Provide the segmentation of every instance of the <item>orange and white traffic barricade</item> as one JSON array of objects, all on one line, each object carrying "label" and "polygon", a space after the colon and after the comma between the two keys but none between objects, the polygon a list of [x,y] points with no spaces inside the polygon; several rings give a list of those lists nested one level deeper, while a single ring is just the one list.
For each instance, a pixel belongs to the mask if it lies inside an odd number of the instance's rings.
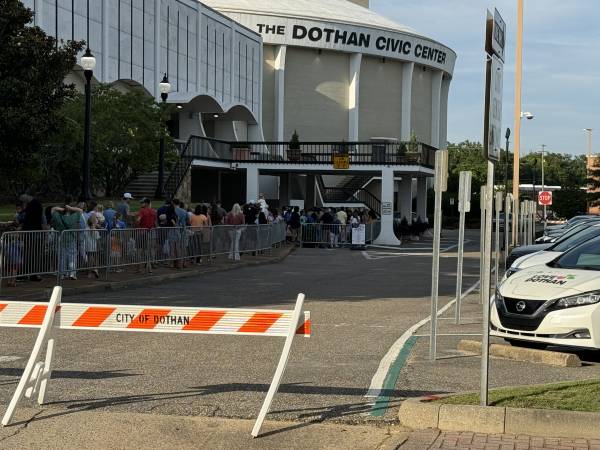
[{"label": "orange and white traffic barricade", "polygon": [[34,347],[18,385],[1,422],[5,426],[11,422],[15,409],[23,396],[30,398],[37,393],[39,405],[44,403],[48,382],[51,376],[56,329],[143,332],[174,333],[285,337],[285,341],[275,374],[252,431],[252,436],[257,437],[275,394],[278,390],[288,359],[295,334],[310,337],[311,331],[310,313],[303,310],[304,294],[298,294],[294,310],[277,310],[222,308],[199,308],[65,303],[61,305],[62,287],[55,287],[49,303],[33,302],[0,302],[0,327],[40,328]]}]

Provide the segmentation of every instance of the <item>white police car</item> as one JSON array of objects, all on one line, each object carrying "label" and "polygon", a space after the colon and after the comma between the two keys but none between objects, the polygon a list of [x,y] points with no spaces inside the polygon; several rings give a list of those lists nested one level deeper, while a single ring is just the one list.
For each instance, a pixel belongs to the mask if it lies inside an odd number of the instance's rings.
[{"label": "white police car", "polygon": [[549,263],[524,269],[514,274],[499,286],[495,295],[492,299],[491,318],[491,334],[505,339],[514,345],[543,348],[549,345],[574,346],[600,349],[600,237],[596,237],[568,251]]}]

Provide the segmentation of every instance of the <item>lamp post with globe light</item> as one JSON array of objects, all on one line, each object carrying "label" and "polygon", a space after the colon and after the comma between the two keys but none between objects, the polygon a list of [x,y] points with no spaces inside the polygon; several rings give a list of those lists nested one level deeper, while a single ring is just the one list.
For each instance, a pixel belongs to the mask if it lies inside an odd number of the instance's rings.
[{"label": "lamp post with globe light", "polygon": [[[158,180],[155,196],[157,198],[163,198],[165,193],[164,192],[164,170],[165,148],[165,140],[164,135],[161,131],[159,149]],[[171,87],[166,72],[163,78],[159,85],[160,96],[161,96],[163,112],[164,112],[164,107],[168,97]]]},{"label": "lamp post with globe light", "polygon": [[93,70],[96,64],[96,60],[88,47],[81,59],[81,65],[84,70],[84,75],[86,80],[85,89],[85,115],[84,138],[84,148],[82,168],[82,187],[80,200],[87,201],[91,199],[90,174],[90,155],[91,151],[90,147],[91,131],[91,81],[93,74]]}]

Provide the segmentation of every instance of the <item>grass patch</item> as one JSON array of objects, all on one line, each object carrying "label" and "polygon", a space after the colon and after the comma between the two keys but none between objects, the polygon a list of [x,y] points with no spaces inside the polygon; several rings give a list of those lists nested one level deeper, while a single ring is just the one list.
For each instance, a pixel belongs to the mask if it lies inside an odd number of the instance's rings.
[{"label": "grass patch", "polygon": [[[490,406],[543,409],[550,409],[576,411],[596,412],[600,411],[600,380],[590,380],[586,381],[571,382],[525,387],[496,389],[489,392]],[[438,401],[445,404],[479,405],[479,394],[465,394],[448,397]]]}]

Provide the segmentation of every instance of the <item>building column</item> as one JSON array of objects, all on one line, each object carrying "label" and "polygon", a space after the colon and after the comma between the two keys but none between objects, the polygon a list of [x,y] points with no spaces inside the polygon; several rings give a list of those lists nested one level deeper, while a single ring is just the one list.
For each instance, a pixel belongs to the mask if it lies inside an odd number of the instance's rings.
[{"label": "building column", "polygon": [[286,173],[279,176],[279,206],[280,210],[283,206],[289,206],[290,200],[290,173]]},{"label": "building column", "polygon": [[381,203],[382,207],[381,226],[381,231],[374,244],[389,245],[400,245],[401,243],[395,236],[393,227],[394,223],[393,209],[394,201],[394,169],[387,167],[381,171]]},{"label": "building column", "polygon": [[349,122],[348,131],[348,141],[353,142],[357,142],[359,139],[359,106],[360,84],[360,73],[362,57],[361,53],[350,54],[349,63],[349,80],[350,80],[348,92],[348,118]]},{"label": "building column", "polygon": [[441,94],[440,117],[439,142],[440,146],[439,148],[443,150],[447,148],[447,134],[448,102],[450,83],[451,82],[450,78],[444,77],[442,81]]},{"label": "building column", "polygon": [[401,214],[401,218],[406,218],[406,219],[410,225],[412,218],[412,200],[413,196],[412,185],[412,177],[409,175],[403,175],[401,180],[399,184],[398,197],[398,201],[399,209]]},{"label": "building column", "polygon": [[440,126],[441,104],[442,85],[443,73],[442,71],[435,71],[432,76],[432,101],[431,132],[431,146],[438,149],[440,148]]},{"label": "building column", "polygon": [[246,170],[246,201],[249,202],[251,201],[256,202],[259,196],[259,171],[257,167],[248,167]]},{"label": "building column", "polygon": [[427,217],[427,178],[423,177],[419,177],[417,180],[417,195],[416,199],[417,207],[417,216],[421,218],[422,221],[426,221]]},{"label": "building column", "polygon": [[403,63],[402,68],[402,80],[401,103],[402,108],[401,119],[401,141],[410,141],[412,129],[411,113],[412,105],[412,88],[414,68],[414,63],[410,62],[411,63]]},{"label": "building column", "polygon": [[275,53],[275,90],[274,127],[274,140],[280,142],[284,142],[284,122],[285,100],[285,64],[287,47],[284,45],[276,46]]},{"label": "building column", "polygon": [[310,208],[316,206],[315,183],[315,174],[307,174],[306,179],[306,188],[305,209]]}]

